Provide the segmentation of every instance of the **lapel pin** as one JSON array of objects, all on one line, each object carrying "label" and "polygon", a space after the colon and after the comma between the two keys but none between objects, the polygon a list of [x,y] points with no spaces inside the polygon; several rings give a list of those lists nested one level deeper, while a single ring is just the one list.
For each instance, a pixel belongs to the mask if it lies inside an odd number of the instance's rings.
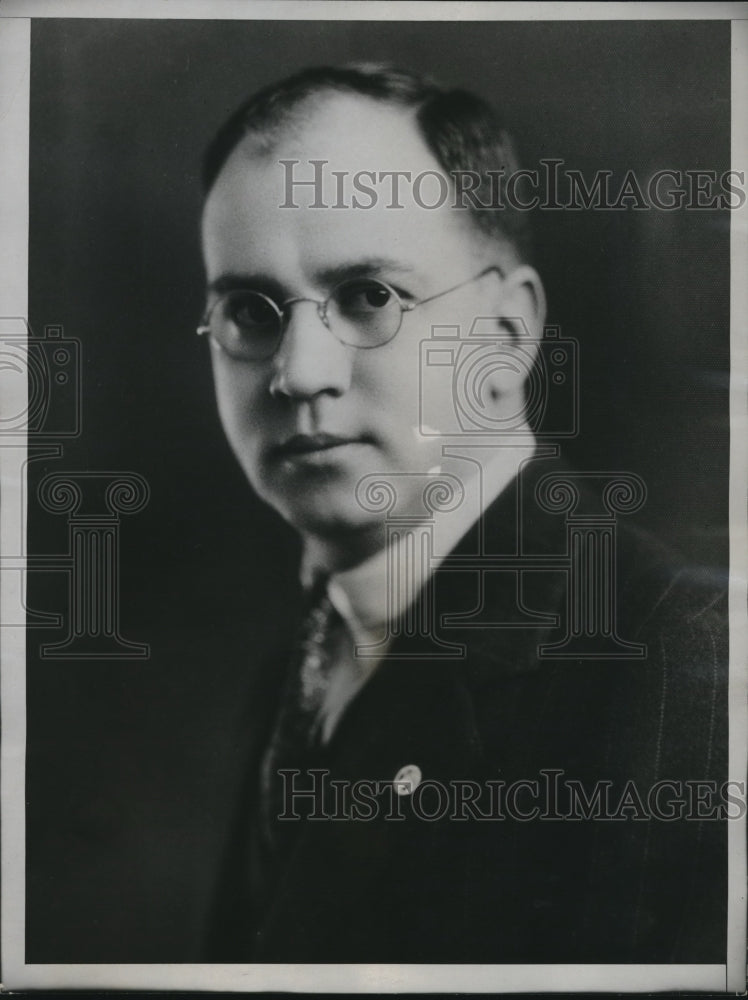
[{"label": "lapel pin", "polygon": [[412,794],[421,782],[422,778],[422,773],[419,767],[414,764],[409,764],[400,768],[395,776],[393,783],[396,793],[401,796]]}]

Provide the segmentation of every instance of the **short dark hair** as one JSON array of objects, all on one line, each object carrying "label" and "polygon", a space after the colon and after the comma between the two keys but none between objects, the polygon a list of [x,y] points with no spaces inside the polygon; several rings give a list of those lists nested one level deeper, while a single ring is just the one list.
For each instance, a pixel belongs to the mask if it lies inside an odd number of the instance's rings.
[{"label": "short dark hair", "polygon": [[519,168],[514,142],[493,108],[480,97],[461,89],[446,89],[430,79],[386,66],[358,64],[349,66],[308,68],[257,92],[241,105],[223,124],[206,150],[202,174],[204,193],[208,194],[230,154],[245,136],[251,134],[268,139],[274,138],[304,101],[324,93],[353,93],[398,106],[414,109],[422,137],[441,167],[451,175],[460,172],[472,172],[480,177],[481,202],[489,203],[484,191],[493,190],[490,171],[498,173],[498,197],[490,200],[500,207],[483,208],[467,205],[476,226],[492,239],[509,241],[522,259],[530,259],[531,237],[528,214],[506,204],[502,191],[507,177]]}]

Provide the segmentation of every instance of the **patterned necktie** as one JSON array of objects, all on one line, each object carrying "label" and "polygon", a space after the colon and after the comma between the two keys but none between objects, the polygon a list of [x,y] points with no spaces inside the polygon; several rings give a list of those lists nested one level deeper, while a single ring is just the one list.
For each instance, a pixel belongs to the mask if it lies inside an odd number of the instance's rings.
[{"label": "patterned necktie", "polygon": [[283,777],[277,772],[282,769],[291,769],[303,772],[293,779],[300,787],[306,787],[311,779],[306,773],[317,745],[320,723],[320,713],[328,686],[330,666],[329,638],[332,627],[339,618],[327,595],[325,583],[315,586],[310,598],[310,608],[305,617],[298,646],[292,658],[277,722],[261,765],[261,794],[260,809],[262,837],[267,850],[276,858],[293,838],[298,822],[276,819],[285,810]]}]

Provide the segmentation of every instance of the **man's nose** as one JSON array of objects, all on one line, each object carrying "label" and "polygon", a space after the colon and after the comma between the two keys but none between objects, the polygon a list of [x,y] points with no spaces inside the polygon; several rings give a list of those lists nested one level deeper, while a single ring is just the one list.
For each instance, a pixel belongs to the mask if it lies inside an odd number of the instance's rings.
[{"label": "man's nose", "polygon": [[270,386],[271,395],[298,399],[310,399],[322,394],[340,396],[350,387],[353,349],[340,342],[321,318],[316,303],[303,300],[293,304],[287,317],[281,342],[273,358],[273,374]]}]

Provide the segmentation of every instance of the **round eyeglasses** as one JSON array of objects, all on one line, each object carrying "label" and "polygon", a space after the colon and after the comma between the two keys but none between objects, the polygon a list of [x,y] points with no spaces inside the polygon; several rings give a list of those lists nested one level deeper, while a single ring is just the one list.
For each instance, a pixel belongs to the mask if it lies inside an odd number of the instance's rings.
[{"label": "round eyeglasses", "polygon": [[291,305],[302,302],[310,302],[316,305],[319,318],[333,335],[343,344],[361,349],[371,349],[384,345],[394,338],[401,326],[403,314],[478,280],[491,272],[504,276],[501,268],[492,265],[475,276],[434,295],[418,300],[403,300],[395,289],[383,281],[371,278],[347,279],[336,285],[325,300],[302,297],[290,298],[279,304],[263,293],[249,289],[232,290],[222,295],[209,307],[197,329],[197,335],[208,335],[232,358],[245,361],[262,361],[272,357],[281,343]]}]

